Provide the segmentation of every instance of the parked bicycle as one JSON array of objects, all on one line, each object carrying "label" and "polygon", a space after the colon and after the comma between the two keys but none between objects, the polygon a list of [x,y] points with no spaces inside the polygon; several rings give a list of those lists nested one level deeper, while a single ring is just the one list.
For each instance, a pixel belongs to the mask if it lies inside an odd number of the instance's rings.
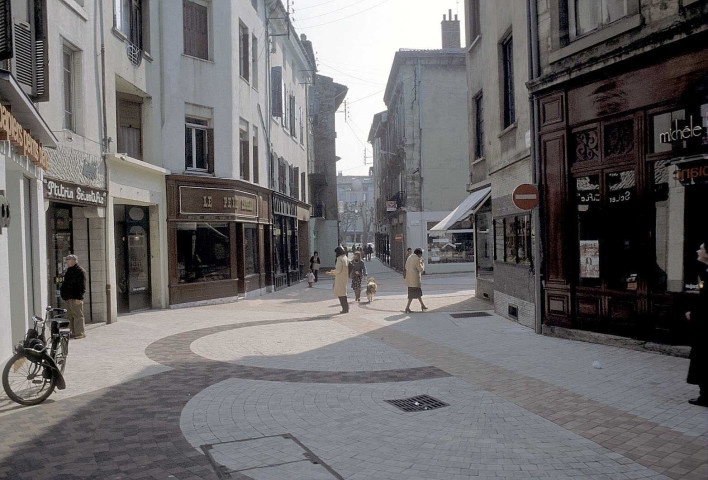
[{"label": "parked bicycle", "polygon": [[[23,340],[15,348],[15,353],[5,365],[2,375],[3,388],[10,399],[22,405],[36,405],[47,399],[55,389],[63,390],[65,386],[63,374],[66,364],[68,353],[69,333],[69,320],[62,317],[68,310],[47,306],[44,320],[33,314],[33,327],[28,330]],[[45,334],[48,324],[50,335],[48,340]]]}]

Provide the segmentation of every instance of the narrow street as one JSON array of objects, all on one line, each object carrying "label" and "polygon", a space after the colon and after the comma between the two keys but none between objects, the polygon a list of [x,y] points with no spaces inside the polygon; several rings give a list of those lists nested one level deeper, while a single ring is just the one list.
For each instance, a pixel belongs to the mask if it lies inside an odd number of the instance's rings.
[{"label": "narrow street", "polygon": [[[405,285],[400,275],[373,259],[367,267],[380,288],[373,303],[352,304],[349,315],[338,315],[338,300],[331,296],[332,280],[325,275],[312,290],[302,283],[269,295],[228,304],[183,309],[150,311],[120,317],[118,323],[88,329],[86,339],[71,342],[66,375],[67,387],[38,407],[19,407],[3,396],[0,402],[0,478],[18,480],[85,478],[96,479],[456,479],[479,478],[512,479],[704,479],[708,477],[708,411],[686,403],[698,387],[685,384],[688,359],[545,337],[493,314],[491,305],[473,298],[473,275],[425,275],[422,286],[430,312],[405,314]],[[447,405],[408,413],[385,401],[427,395]]]}]

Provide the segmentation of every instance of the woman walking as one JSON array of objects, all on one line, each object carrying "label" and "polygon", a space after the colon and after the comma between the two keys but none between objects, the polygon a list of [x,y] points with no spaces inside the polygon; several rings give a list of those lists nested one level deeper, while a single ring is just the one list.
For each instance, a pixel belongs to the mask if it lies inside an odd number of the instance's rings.
[{"label": "woman walking", "polygon": [[351,271],[351,285],[353,290],[355,294],[355,301],[359,302],[360,300],[362,280],[367,273],[365,264],[362,260],[360,252],[355,252],[353,256]]},{"label": "woman walking", "polygon": [[320,267],[320,261],[319,256],[317,251],[315,251],[313,255],[310,259],[310,270],[314,275],[314,282],[318,282],[318,274]]},{"label": "woman walking", "polygon": [[334,282],[333,293],[339,299],[342,309],[340,313],[348,313],[349,309],[346,290],[349,276],[349,261],[345,250],[340,245],[334,250],[337,257],[336,261],[335,268],[330,274],[335,276]]},{"label": "woman walking", "polygon": [[688,401],[694,405],[708,407],[708,250],[708,239],[706,239],[697,251],[697,258],[700,266],[698,279],[699,289],[699,295],[696,304],[692,310],[686,313],[686,317],[692,323],[692,345],[687,383],[699,386],[699,396]]},{"label": "woman walking", "polygon": [[412,313],[410,307],[412,300],[417,299],[420,303],[422,311],[424,312],[428,309],[423,302],[422,297],[422,274],[424,271],[424,266],[422,258],[422,249],[416,248],[406,261],[404,275],[408,289],[408,302],[404,313]]}]

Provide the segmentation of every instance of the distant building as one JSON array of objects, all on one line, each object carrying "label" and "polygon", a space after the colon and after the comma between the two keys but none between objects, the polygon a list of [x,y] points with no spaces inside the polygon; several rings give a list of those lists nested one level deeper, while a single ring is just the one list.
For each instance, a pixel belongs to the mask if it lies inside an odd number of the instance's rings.
[{"label": "distant building", "polygon": [[372,170],[369,176],[345,176],[340,173],[337,177],[337,190],[340,243],[350,246],[354,244],[358,245],[373,243],[374,238],[373,231],[375,212],[374,189],[374,178]]},{"label": "distant building", "polygon": [[[430,229],[450,214],[467,195],[468,164],[467,95],[465,52],[460,47],[459,21],[451,15],[442,22],[443,48],[436,50],[399,50],[395,55],[384,97],[387,110],[374,116],[368,139],[374,147],[374,165],[377,184],[376,214],[377,254],[394,268],[401,270],[404,265],[406,248],[423,248],[427,272],[471,271],[473,267],[473,231],[468,220],[452,223],[446,231],[434,232]],[[440,248],[448,244],[456,245],[454,250]]]}]

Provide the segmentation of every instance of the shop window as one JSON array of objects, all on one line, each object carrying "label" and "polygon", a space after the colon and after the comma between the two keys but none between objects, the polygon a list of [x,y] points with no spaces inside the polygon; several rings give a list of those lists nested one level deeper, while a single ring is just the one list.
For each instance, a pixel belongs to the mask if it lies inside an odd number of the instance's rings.
[{"label": "shop window", "polygon": [[571,38],[579,37],[601,28],[622,18],[628,15],[629,5],[633,0],[569,0],[568,5],[570,24],[570,32]]},{"label": "shop window", "polygon": [[198,0],[184,0],[183,5],[183,28],[184,54],[198,58],[208,60],[209,58],[209,9],[208,4]]},{"label": "shop window", "polygon": [[531,223],[529,214],[520,216],[508,217],[495,220],[496,242],[496,260],[507,263],[530,263],[532,258],[531,231]]},{"label": "shop window", "polygon": [[[429,230],[427,238],[428,246],[428,264],[466,263],[470,263],[474,261],[474,232],[470,221],[461,221],[453,225],[450,230],[442,232]],[[432,228],[437,222],[428,222],[428,229]]]},{"label": "shop window", "polygon": [[245,258],[244,263],[246,275],[252,275],[260,272],[259,264],[258,231],[257,225],[246,224],[244,227],[244,242]]},{"label": "shop window", "polygon": [[699,153],[705,153],[708,146],[708,102],[698,106],[687,109],[680,109],[659,113],[650,117],[650,123],[649,127],[652,134],[649,146],[650,153],[658,154],[665,153],[671,153],[683,155],[689,155]]},{"label": "shop window", "polygon": [[493,272],[494,250],[494,245],[493,228],[491,207],[488,201],[478,212],[475,218],[475,222],[477,245],[477,255],[476,260],[478,271],[483,272]]},{"label": "shop window", "polygon": [[594,174],[575,178],[575,189],[577,212],[577,223],[579,246],[579,283],[583,286],[600,286],[600,242],[602,221],[600,209],[601,196],[600,174]]},{"label": "shop window", "polygon": [[655,208],[654,227],[653,235],[655,260],[648,279],[652,291],[657,292],[665,292],[667,289],[667,273],[669,254],[669,189],[670,171],[671,165],[669,160],[656,161],[652,166],[653,180],[652,196]]},{"label": "shop window", "polygon": [[205,282],[231,279],[230,258],[230,240],[229,225],[225,223],[193,223],[182,222],[177,224],[177,258],[179,283],[186,283]]},{"label": "shop window", "polygon": [[197,171],[209,171],[209,160],[211,153],[210,141],[211,131],[208,125],[208,120],[191,117],[185,117],[185,169]]},{"label": "shop window", "polygon": [[297,221],[296,219],[292,218],[288,218],[287,220],[290,237],[289,241],[290,247],[290,270],[298,270],[299,266],[298,264],[299,260],[298,251],[298,239],[297,230],[295,226]]}]

